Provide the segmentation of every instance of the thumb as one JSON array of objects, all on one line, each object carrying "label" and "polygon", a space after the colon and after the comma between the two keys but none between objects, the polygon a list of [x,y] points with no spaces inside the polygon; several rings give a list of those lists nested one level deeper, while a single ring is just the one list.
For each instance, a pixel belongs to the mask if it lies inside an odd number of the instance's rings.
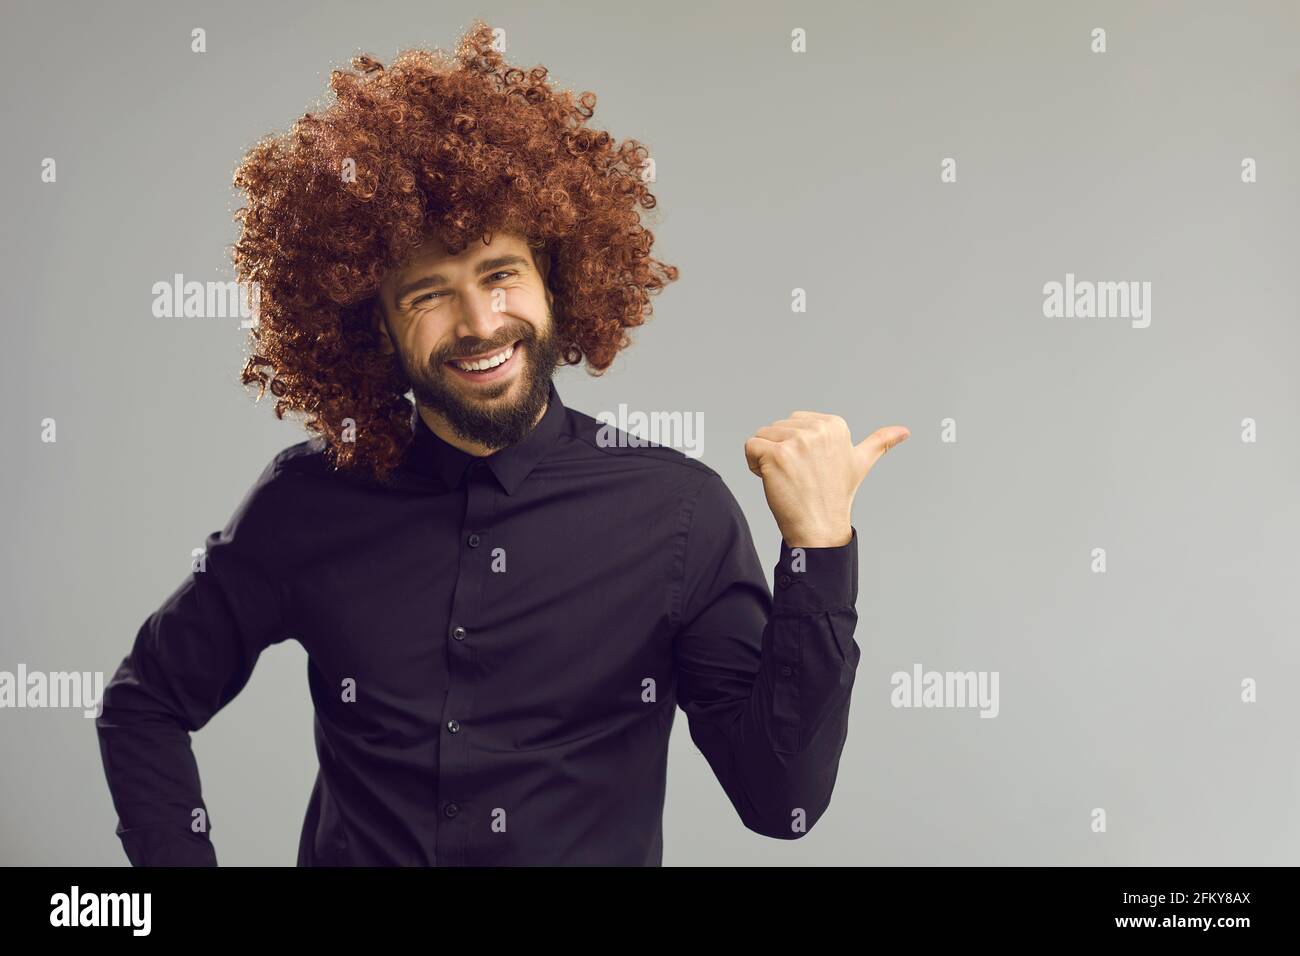
[{"label": "thumb", "polygon": [[858,457],[860,471],[863,478],[885,453],[909,437],[911,431],[904,426],[885,426],[875,431],[855,446]]}]

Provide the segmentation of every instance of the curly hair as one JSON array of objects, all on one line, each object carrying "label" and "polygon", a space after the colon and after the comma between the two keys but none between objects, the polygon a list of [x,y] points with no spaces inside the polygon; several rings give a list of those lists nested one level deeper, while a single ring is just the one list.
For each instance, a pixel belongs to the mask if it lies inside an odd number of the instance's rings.
[{"label": "curly hair", "polygon": [[626,329],[641,325],[653,311],[650,296],[678,277],[678,269],[650,257],[654,234],[643,226],[638,208],[652,209],[656,202],[641,174],[649,150],[634,138],[615,144],[609,133],[588,128],[596,95],[551,89],[544,66],[525,71],[508,65],[493,43],[493,30],[475,19],[451,59],[438,51],[405,50],[387,68],[367,54],[352,59],[352,70],[332,70],[329,85],[334,100],[322,111],[304,113],[285,135],[265,137],[245,153],[233,182],[248,198],[235,215],[241,230],[232,252],[238,281],[256,284],[259,306],[241,381],[276,396],[275,414],[303,413],[307,429],[324,438],[326,457],[335,469],[360,469],[382,480],[399,464],[412,437],[409,385],[396,355],[382,352],[372,315],[382,277],[433,236],[453,255],[498,231],[520,235],[552,257],[548,278],[561,365],[586,361],[590,375],[600,375],[630,342]]}]

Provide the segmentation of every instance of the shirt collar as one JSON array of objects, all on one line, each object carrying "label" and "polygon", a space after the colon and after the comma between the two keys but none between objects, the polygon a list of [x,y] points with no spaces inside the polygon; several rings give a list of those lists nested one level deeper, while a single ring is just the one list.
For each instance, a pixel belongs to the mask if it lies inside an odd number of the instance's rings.
[{"label": "shirt collar", "polygon": [[519,442],[501,449],[485,457],[475,456],[448,443],[433,432],[419,414],[417,406],[412,409],[413,440],[407,454],[408,465],[420,474],[437,478],[448,488],[455,488],[461,484],[470,465],[476,463],[490,469],[506,492],[513,495],[535,466],[553,446],[563,430],[566,410],[552,380],[546,410],[537,425]]}]

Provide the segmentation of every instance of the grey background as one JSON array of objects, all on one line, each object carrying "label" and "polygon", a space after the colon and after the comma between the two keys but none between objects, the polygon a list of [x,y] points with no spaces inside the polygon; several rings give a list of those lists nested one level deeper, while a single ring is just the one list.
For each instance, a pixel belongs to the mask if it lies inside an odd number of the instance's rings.
[{"label": "grey background", "polygon": [[[258,136],[283,129],[322,96],[329,69],[366,50],[387,62],[401,47],[452,46],[475,15],[507,30],[511,62],[546,65],[560,84],[599,95],[594,125],[648,143],[657,162],[656,254],[683,270],[606,377],[563,369],[556,382],[566,403],[592,414],[619,406],[705,413],[705,457],[741,499],[769,570],[780,538],[741,447],[753,430],[800,407],[843,414],[859,439],[881,424],[908,424],[914,435],[867,476],[854,505],[860,540],[860,662],[846,747],[831,809],[802,841],[774,842],[744,830],[676,715],[665,820],[665,864],[1298,864],[1296,720],[1300,431],[1296,418],[1300,4],[1274,3],[599,3],[3,4],[4,347],[0,352],[5,503],[1,669],[114,671],[143,620],[187,574],[191,550],[223,523],[270,456],[305,435],[237,385],[245,339],[235,320],[153,318],[154,281],[230,277],[234,164]],[[291,865],[316,764],[303,650],[292,641],[266,651],[246,691],[193,739],[221,864]],[[68,710],[0,710],[0,863],[124,865],[92,722]],[[919,662],[928,669],[1000,671],[1001,714],[891,708],[889,675]],[[1151,281],[1153,321],[1044,319],[1041,287],[1070,271],[1085,279]],[[790,314],[791,288],[808,289],[809,313]],[[1090,53],[1090,29],[1107,28],[1109,53]],[[188,52],[193,26],[208,30],[208,53]],[[1240,183],[1243,156],[1259,161],[1259,183]],[[1259,681],[1258,704],[1239,701],[1242,677]],[[1091,548],[1107,548],[1108,574],[1089,571]],[[58,444],[39,442],[43,417],[58,419]],[[939,183],[939,162],[957,158],[958,183]],[[789,52],[791,28],[808,30],[809,52]],[[58,184],[39,182],[44,156],[57,158]],[[1107,809],[1108,832],[1090,832],[1091,808]],[[939,442],[944,417],[958,421],[958,443]],[[1242,418],[1258,420],[1258,443],[1240,441]]]}]

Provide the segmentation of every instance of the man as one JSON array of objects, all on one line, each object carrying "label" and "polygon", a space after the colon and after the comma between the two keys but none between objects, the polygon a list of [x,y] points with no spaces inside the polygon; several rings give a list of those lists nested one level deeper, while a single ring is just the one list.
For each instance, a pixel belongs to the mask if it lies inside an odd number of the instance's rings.
[{"label": "man", "polygon": [[260,282],[260,319],[246,371],[319,434],[274,457],[223,531],[209,536],[201,565],[145,624],[105,693],[97,728],[124,849],[134,865],[217,863],[189,738],[244,687],[263,648],[293,637],[307,650],[320,768],[301,832],[298,865],[660,865],[668,738],[677,706],[745,827],[776,839],[801,837],[827,809],[844,741],[856,663],[856,546],[851,500],[869,469],[908,430],[885,427],[855,446],[842,418],[803,411],[757,430],[744,449],[783,536],[772,597],[740,507],[715,471],[671,448],[612,441],[600,422],[563,404],[551,377],[560,363],[607,367],[657,289],[677,272],[651,259],[633,206],[654,204],[635,170],[637,151],[572,123],[591,108],[547,87],[544,70],[510,71],[479,24],[464,41],[453,69],[422,53],[403,54],[390,71],[363,57],[360,75],[335,73],[336,106],[251,151],[235,180],[251,197],[235,259],[243,278]]}]

